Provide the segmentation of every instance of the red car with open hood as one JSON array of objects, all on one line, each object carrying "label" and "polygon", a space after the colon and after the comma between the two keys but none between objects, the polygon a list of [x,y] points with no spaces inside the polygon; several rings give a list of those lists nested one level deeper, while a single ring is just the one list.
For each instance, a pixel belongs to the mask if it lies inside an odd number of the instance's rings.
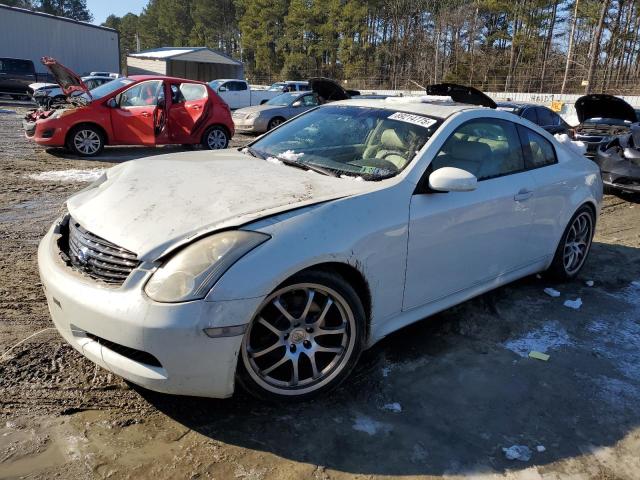
[{"label": "red car with open hood", "polygon": [[172,77],[147,75],[118,78],[89,91],[79,76],[52,58],[44,57],[41,62],[49,69],[64,92],[66,99],[62,102],[53,102],[28,114],[22,122],[26,135],[40,145],[55,147],[66,147],[72,152],[82,156],[93,156],[99,154],[105,145],[124,145],[201,144],[204,148],[213,149],[226,148],[235,130],[228,105],[205,83]]}]

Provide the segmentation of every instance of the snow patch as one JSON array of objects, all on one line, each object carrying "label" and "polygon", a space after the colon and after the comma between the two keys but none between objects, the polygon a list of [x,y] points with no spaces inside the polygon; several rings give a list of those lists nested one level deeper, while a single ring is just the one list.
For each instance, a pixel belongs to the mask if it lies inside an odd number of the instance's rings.
[{"label": "snow patch", "polygon": [[283,162],[280,160],[274,157],[267,157],[266,160],[267,162],[279,165],[283,165]]},{"label": "snow patch", "polygon": [[364,181],[364,178],[360,176],[342,175],[340,175],[340,178],[343,179],[347,179],[359,181]]},{"label": "snow patch", "polygon": [[586,153],[587,149],[586,143],[581,141],[575,141],[571,139],[568,135],[564,134],[556,134],[555,137],[558,142],[567,147],[567,148],[580,155],[584,155]]},{"label": "snow patch", "polygon": [[284,152],[279,154],[278,157],[284,160],[291,161],[297,161],[305,154],[303,153],[296,153],[292,150],[288,150]]},{"label": "snow patch", "polygon": [[536,448],[537,452],[541,453],[545,451],[546,451],[546,447],[543,446],[543,445],[540,445],[536,446]]},{"label": "snow patch", "polygon": [[518,460],[523,462],[527,462],[531,459],[532,453],[530,449],[526,446],[522,445],[514,445],[507,448],[502,449],[505,455],[508,460]]},{"label": "snow patch", "polygon": [[528,333],[523,337],[505,342],[503,346],[522,357],[527,358],[530,351],[538,351],[543,353],[560,347],[573,345],[573,341],[570,338],[565,328],[556,321],[547,322],[539,329]]},{"label": "snow patch", "polygon": [[366,433],[371,436],[376,434],[381,431],[388,431],[390,427],[369,417],[365,415],[358,414],[352,426],[354,430]]},{"label": "snow patch", "polygon": [[589,287],[593,287],[594,285],[594,281],[592,280],[587,280],[585,283],[585,285]]},{"label": "snow patch", "polygon": [[555,298],[560,296],[560,292],[552,288],[545,288],[544,291],[544,293],[550,296]]},{"label": "snow patch", "polygon": [[581,298],[577,298],[576,300],[566,300],[563,305],[566,307],[571,308],[577,310],[582,306],[582,302]]},{"label": "snow patch", "polygon": [[78,169],[74,169],[42,172],[35,174],[27,175],[29,179],[40,181],[78,182],[91,182],[97,180],[107,169],[96,168],[98,169],[88,169],[84,170]]},{"label": "snow patch", "polygon": [[402,408],[401,404],[397,402],[392,402],[394,403],[390,403],[383,405],[382,409],[388,411],[396,413],[398,413],[402,412]]}]

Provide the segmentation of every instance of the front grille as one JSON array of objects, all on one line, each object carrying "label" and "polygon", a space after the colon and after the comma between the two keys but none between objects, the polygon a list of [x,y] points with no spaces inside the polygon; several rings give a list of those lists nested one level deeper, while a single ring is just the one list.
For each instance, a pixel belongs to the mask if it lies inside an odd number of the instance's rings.
[{"label": "front grille", "polygon": [[158,359],[150,353],[121,345],[102,338],[85,331],[85,335],[92,340],[98,343],[102,346],[134,361],[156,367],[162,367],[162,366]]},{"label": "front grille", "polygon": [[68,249],[67,254],[72,267],[93,278],[111,284],[121,285],[129,275],[140,263],[137,258],[136,254],[118,246],[86,230],[72,218],[69,218]]}]

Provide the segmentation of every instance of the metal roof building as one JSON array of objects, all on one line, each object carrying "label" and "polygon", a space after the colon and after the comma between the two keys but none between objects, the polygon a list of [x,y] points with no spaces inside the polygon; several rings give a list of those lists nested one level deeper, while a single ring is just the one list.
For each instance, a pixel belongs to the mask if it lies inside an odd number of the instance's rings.
[{"label": "metal roof building", "polygon": [[244,79],[244,68],[243,64],[221,53],[205,47],[163,47],[127,55],[127,75],[146,74],[159,74],[207,82],[219,78],[229,78]]},{"label": "metal roof building", "polygon": [[0,57],[8,57],[32,60],[38,73],[48,72],[39,60],[44,56],[51,56],[81,75],[94,71],[120,72],[119,34],[116,30],[66,18],[0,4]]}]

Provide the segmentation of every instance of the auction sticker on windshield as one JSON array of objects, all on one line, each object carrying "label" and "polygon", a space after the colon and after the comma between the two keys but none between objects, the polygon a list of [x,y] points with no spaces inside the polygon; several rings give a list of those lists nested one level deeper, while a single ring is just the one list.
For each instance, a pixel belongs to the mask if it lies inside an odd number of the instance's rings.
[{"label": "auction sticker on windshield", "polygon": [[391,120],[396,120],[405,122],[410,123],[428,128],[437,123],[437,121],[424,116],[411,114],[402,112],[396,112],[387,118]]}]

